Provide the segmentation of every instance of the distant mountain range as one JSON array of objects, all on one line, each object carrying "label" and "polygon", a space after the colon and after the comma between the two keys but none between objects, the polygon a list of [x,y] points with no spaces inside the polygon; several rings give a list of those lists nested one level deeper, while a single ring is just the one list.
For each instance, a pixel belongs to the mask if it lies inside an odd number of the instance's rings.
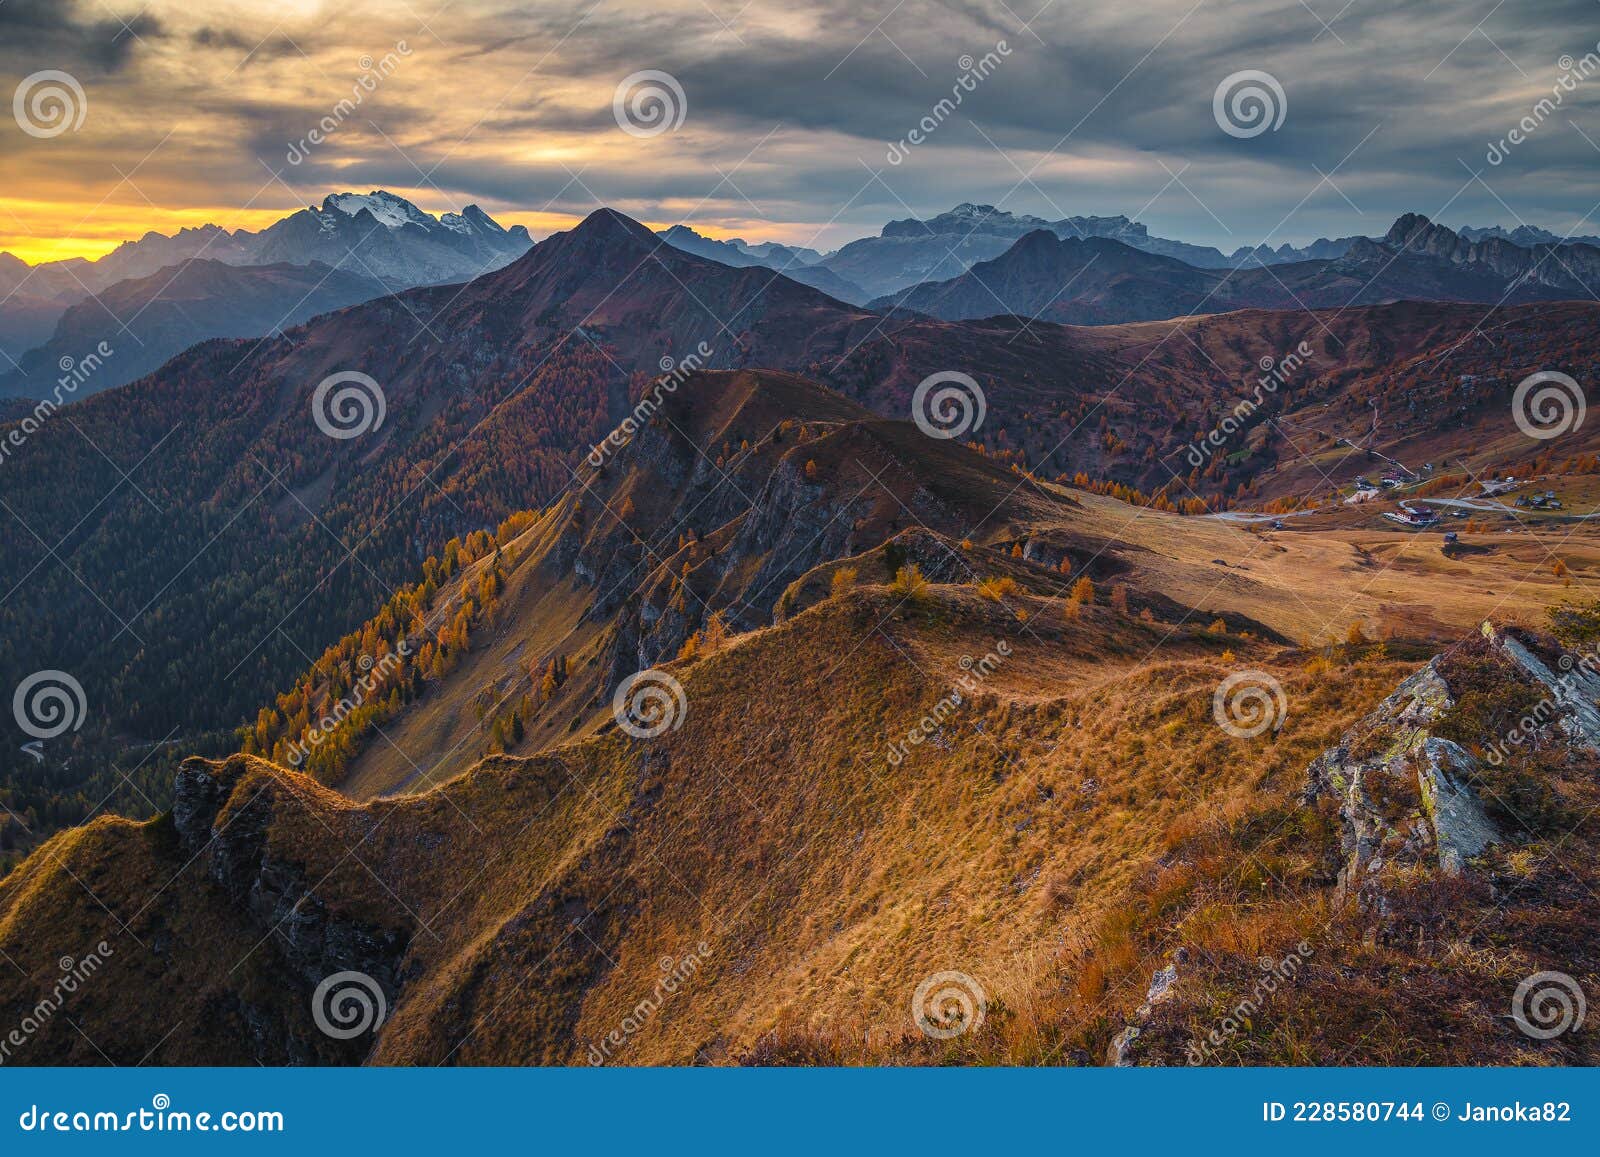
[{"label": "distant mountain range", "polygon": [[[1399,349],[1447,349],[1484,322],[1485,308],[1423,304],[1317,315],[1300,309],[1089,329],[1040,324],[1025,331],[1016,318],[953,321],[853,307],[759,266],[734,267],[678,250],[637,222],[606,209],[466,286],[421,287],[318,318],[267,341],[212,341],[193,347],[122,390],[73,405],[71,423],[47,421],[4,466],[7,502],[21,521],[0,520],[0,585],[19,588],[0,609],[1,674],[58,665],[82,676],[116,733],[158,738],[174,727],[226,727],[260,703],[315,648],[353,626],[426,552],[523,509],[540,507],[572,481],[572,464],[622,421],[663,363],[704,347],[701,369],[771,368],[806,375],[879,414],[905,416],[918,383],[936,372],[967,366],[987,394],[988,415],[976,439],[1052,475],[1082,472],[1154,490],[1218,396],[1218,380],[1246,382],[1262,357],[1313,343],[1318,377],[1391,362]],[[316,384],[343,370],[370,374],[386,395],[386,419],[369,437],[346,442],[326,437],[312,414]],[[1144,266],[1157,267],[1175,294],[1192,278],[1219,276],[1107,240],[1059,241],[1049,234],[1022,238],[1016,255],[1103,251],[1148,285]],[[73,532],[63,551],[89,586],[22,584],[39,550],[26,525]],[[1136,396],[1104,397],[1175,324],[1194,340],[1168,342],[1160,365],[1146,370]],[[151,507],[94,447],[114,445],[123,465],[142,461],[135,481],[160,504]],[[1254,461],[1214,481],[1231,492],[1263,467]],[[125,620],[140,637],[137,663],[113,640]],[[243,624],[283,620],[283,634],[264,645]],[[1592,322],[1596,306],[1564,305],[1576,333]],[[1115,427],[1114,439],[1079,426],[1094,411]],[[361,565],[351,567],[344,541],[361,541]],[[250,587],[256,574],[289,576],[269,587]],[[110,610],[92,595],[115,584]],[[255,589],[248,609],[228,592]]]},{"label": "distant mountain range", "polygon": [[888,222],[878,237],[860,239],[821,259],[820,266],[866,288],[874,297],[890,294],[918,283],[951,279],[975,264],[997,257],[1026,235],[1042,230],[1063,239],[1108,238],[1145,253],[1176,259],[1196,268],[1225,270],[1244,264],[1277,264],[1342,255],[1356,238],[1320,239],[1300,250],[1292,246],[1241,248],[1228,256],[1215,248],[1152,236],[1146,226],[1125,216],[1075,216],[1053,221],[1034,216],[1007,212],[990,205],[965,203],[929,219],[912,218]]},{"label": "distant mountain range", "polygon": [[950,321],[1010,314],[1069,324],[1113,324],[1249,308],[1275,310],[1348,307],[1404,300],[1510,303],[1593,298],[1600,287],[1600,248],[1582,244],[1520,246],[1496,235],[1474,241],[1416,214],[1406,214],[1380,239],[1354,238],[1337,257],[1220,270],[1203,268],[1140,250],[1108,237],[1062,238],[1052,229],[1033,230],[997,256],[946,280],[927,282],[869,302],[870,309],[906,309]]},{"label": "distant mountain range", "polygon": [[853,304],[913,285],[955,276],[976,263],[1001,255],[1023,236],[1042,229],[1064,237],[1112,237],[1137,249],[1177,258],[1207,268],[1226,268],[1230,261],[1216,249],[1150,237],[1145,227],[1124,217],[1074,217],[1052,222],[1038,217],[1001,211],[993,206],[965,203],[928,219],[910,218],[888,222],[879,236],[859,239],[828,255],[770,244],[754,248],[741,240],[721,242],[708,239],[679,224],[661,233],[674,246],[732,265],[764,264]]},{"label": "distant mountain range", "polygon": [[1600,235],[1577,235],[1565,237],[1544,229],[1527,225],[1522,225],[1509,231],[1499,226],[1478,228],[1465,226],[1457,231],[1460,236],[1470,241],[1480,241],[1491,238],[1498,238],[1510,241],[1518,246],[1582,244],[1600,248]]},{"label": "distant mountain range", "polygon": [[371,277],[316,262],[305,265],[232,266],[217,260],[194,258],[145,276],[122,281],[67,308],[49,341],[23,355],[16,372],[0,375],[0,396],[31,398],[50,396],[62,375],[94,351],[113,351],[100,357],[98,366],[74,385],[71,397],[78,398],[131,382],[153,371],[190,346],[214,338],[261,338],[300,324],[316,316],[387,294],[387,286]]},{"label": "distant mountain range", "polygon": [[511,261],[533,243],[524,226],[505,229],[475,205],[436,218],[390,192],[377,191],[367,194],[343,193],[326,196],[321,206],[301,209],[261,231],[229,231],[213,224],[183,230],[172,236],[151,232],[96,260],[73,259],[30,266],[9,254],[0,254],[0,294],[19,286],[36,297],[66,297],[76,300],[126,279],[142,277],[192,258],[203,257],[232,265],[309,264],[316,261],[336,268],[347,267],[385,283],[391,292],[417,285],[466,280]]},{"label": "distant mountain range", "polygon": [[659,232],[658,236],[677,249],[711,259],[732,267],[762,266],[781,273],[790,279],[820,290],[839,300],[852,304],[861,304],[870,296],[866,291],[820,264],[821,255],[814,250],[789,248],[772,242],[753,248],[741,240],[718,241],[704,236],[681,223]]},{"label": "distant mountain range", "polygon": [[[1321,238],[1304,245],[1240,247],[1228,255],[1217,249],[1151,235],[1146,226],[1125,216],[1072,216],[1053,221],[1031,215],[1010,213],[990,205],[965,203],[927,219],[910,218],[888,222],[877,237],[863,238],[808,263],[815,270],[825,270],[866,291],[868,298],[880,298],[921,283],[951,280],[976,264],[999,257],[1024,236],[1042,230],[1064,240],[1110,239],[1146,254],[1175,259],[1197,269],[1221,271],[1340,259],[1366,237]],[[1521,247],[1590,245],[1600,247],[1600,237],[1563,238],[1544,229],[1522,226],[1510,232],[1500,228],[1462,229],[1459,235],[1470,243],[1501,239]],[[729,242],[747,252],[755,252],[743,242]],[[724,260],[716,252],[702,251],[702,255]]]},{"label": "distant mountain range", "polygon": [[[1307,245],[1221,250],[1150,235],[1146,226],[1125,216],[1072,216],[1053,221],[965,202],[935,217],[892,220],[879,233],[826,254],[810,248],[709,238],[680,223],[655,235],[674,249],[739,269],[762,268],[848,305],[907,309],[950,320],[1011,314],[1073,324],[1113,324],[1243,308],[1286,309],[1334,307],[1407,299],[1500,302],[1590,298],[1600,277],[1600,237],[1564,238],[1532,226],[1449,229],[1408,213],[1383,237],[1322,238]],[[119,353],[76,396],[130,382],[196,342],[221,337],[261,337],[324,312],[418,286],[467,281],[512,262],[533,245],[525,227],[504,228],[475,205],[437,218],[393,193],[335,193],[257,233],[208,226],[130,241],[96,262],[76,259],[33,266],[0,253],[0,396],[43,396],[57,379],[52,368],[107,341]]]},{"label": "distant mountain range", "polygon": [[[185,229],[172,236],[151,232],[95,261],[75,259],[30,266],[10,254],[0,253],[0,367],[12,371],[12,381],[0,380],[0,394],[17,392],[17,363],[42,342],[72,341],[73,333],[55,333],[69,308],[98,296],[104,314],[116,299],[136,310],[157,295],[175,303],[185,287],[129,286],[111,291],[122,283],[153,277],[173,281],[183,263],[197,259],[237,267],[322,266],[345,273],[331,299],[346,305],[359,283],[369,297],[422,285],[466,281],[506,264],[532,246],[525,227],[504,228],[475,205],[436,218],[394,194],[376,190],[368,194],[343,193],[327,196],[321,206],[303,209],[258,232],[230,231],[214,225]],[[258,336],[267,331],[241,332],[237,327],[245,316],[267,317],[269,326],[305,320],[297,298],[281,270],[256,278],[261,284],[246,290],[242,279],[192,274],[182,278],[190,293],[203,293],[207,284],[251,297],[254,303],[243,309],[187,297],[182,308],[197,318],[190,332],[163,323],[147,337],[128,312],[111,321],[125,339],[120,345],[166,352],[155,365],[197,341],[216,336]],[[275,315],[267,300],[276,288],[285,294]],[[200,323],[203,316],[229,319],[221,328]],[[25,370],[20,377],[31,382],[36,375]],[[82,333],[81,314],[73,330]]]}]

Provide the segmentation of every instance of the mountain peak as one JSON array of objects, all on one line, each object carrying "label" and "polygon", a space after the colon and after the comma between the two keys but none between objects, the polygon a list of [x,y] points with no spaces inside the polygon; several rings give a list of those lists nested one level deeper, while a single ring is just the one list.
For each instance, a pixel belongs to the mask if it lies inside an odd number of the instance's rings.
[{"label": "mountain peak", "polygon": [[1049,222],[1034,216],[1002,210],[993,205],[963,202],[946,211],[925,219],[911,218],[887,222],[880,235],[884,237],[920,237],[950,233],[967,234],[981,233],[1015,237],[1037,228],[1049,228]]},{"label": "mountain peak", "polygon": [[455,230],[468,233],[476,231],[496,236],[506,235],[507,230],[475,204],[468,204],[460,214],[446,213],[439,218],[440,224]]},{"label": "mountain peak", "polygon": [[1042,228],[1025,233],[1002,257],[1022,257],[1039,253],[1052,253],[1066,243],[1066,239],[1060,238],[1053,230]]},{"label": "mountain peak", "polygon": [[1413,213],[1405,213],[1394,222],[1384,239],[1387,243],[1395,245],[1404,245],[1418,234],[1434,228],[1433,223],[1424,215]]},{"label": "mountain peak", "polygon": [[399,228],[407,224],[416,224],[425,227],[436,223],[436,219],[421,210],[408,200],[383,190],[374,190],[366,194],[347,192],[327,195],[320,210],[326,214],[336,210],[353,217],[366,209],[381,223],[391,228]]},{"label": "mountain peak", "polygon": [[654,247],[662,241],[640,222],[612,208],[603,207],[592,212],[568,233],[572,238],[599,243],[614,243],[624,239]]}]

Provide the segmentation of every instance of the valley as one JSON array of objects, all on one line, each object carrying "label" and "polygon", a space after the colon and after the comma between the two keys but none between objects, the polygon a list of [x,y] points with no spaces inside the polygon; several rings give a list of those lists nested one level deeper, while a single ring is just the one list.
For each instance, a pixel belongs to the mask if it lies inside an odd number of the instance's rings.
[{"label": "valley", "polygon": [[[88,994],[31,1046],[58,1063],[85,1063],[86,1038],[109,1059],[186,1063],[778,1063],[1093,1063],[1164,1057],[1262,957],[1306,949],[1299,985],[1226,1049],[1254,1063],[1334,1063],[1345,1048],[1342,1024],[1366,1023],[1370,987],[1397,970],[1447,992],[1478,1057],[1525,1061],[1532,1046],[1499,1018],[1500,986],[1531,963],[1518,949],[1488,955],[1486,878],[1521,880],[1497,928],[1523,927],[1575,960],[1594,948],[1566,898],[1592,833],[1582,820],[1570,855],[1546,842],[1595,797],[1585,754],[1549,782],[1541,812],[1519,803],[1497,821],[1489,864],[1447,888],[1419,866],[1383,910],[1354,904],[1335,878],[1342,813],[1308,795],[1308,768],[1438,650],[1467,659],[1478,621],[1524,622],[1532,640],[1573,590],[1544,566],[1534,532],[1487,532],[1476,554],[1451,559],[1433,535],[1353,528],[1257,531],[1040,483],[793,376],[743,371],[692,375],[627,445],[553,506],[463,547],[411,594],[319,665],[304,694],[312,717],[374,670],[382,716],[354,714],[310,750],[354,753],[329,786],[285,766],[270,716],[256,729],[272,752],[183,764],[171,810],[141,825],[105,817],[54,838],[0,884],[0,939],[31,982],[50,968],[43,944],[114,939],[113,974],[158,973],[170,998],[133,1010]],[[295,994],[337,968],[357,968],[382,990],[390,1013],[374,1041],[343,1042],[318,1032]],[[982,990],[987,1022],[948,1041],[905,1029],[903,1005],[919,978],[953,967]],[[1419,1002],[1385,1019],[1364,1054],[1393,1064],[1460,1060]],[[1283,696],[1264,730],[1235,736],[1212,724],[1216,686],[1244,663]],[[611,706],[618,676],[647,667],[668,693],[665,720],[631,722]],[[383,659],[404,639],[406,661],[443,641],[452,654],[418,681]],[[1152,974],[1175,960],[1180,987],[1154,1014],[1137,1011]],[[1563,547],[1574,575],[1594,566],[1596,543],[1583,526]],[[647,1015],[630,1012],[670,970],[674,992]],[[1587,1058],[1581,1035],[1562,1046],[1573,1063]],[[698,448],[730,446],[720,466]]]},{"label": "valley", "polygon": [[[22,1007],[70,945],[105,946],[106,980],[28,1040],[32,1064],[1187,1064],[1205,1041],[1204,1063],[1323,1064],[1372,1064],[1593,1063],[1585,1035],[1542,1047],[1505,1022],[1504,991],[1549,955],[1594,974],[1595,686],[1550,690],[1551,672],[1594,646],[1600,476],[1593,425],[1530,436],[1521,383],[1542,366],[1592,378],[1594,302],[1402,300],[1194,312],[1204,295],[1097,324],[951,308],[950,282],[864,307],[768,266],[826,258],[656,233],[605,208],[474,280],[386,292],[261,337],[204,340],[129,383],[20,420],[4,470],[0,665],[11,682],[48,667],[82,683],[82,726],[0,754],[7,875],[0,879],[0,1007]],[[354,972],[385,1010],[370,1034],[328,1033],[308,995]],[[1247,1025],[1216,1033],[1263,965],[1294,958],[1295,983]],[[332,436],[318,399],[353,372],[376,386],[353,437]],[[1489,758],[1542,694],[1562,704],[1509,760]],[[955,383],[959,429],[926,396],[932,382]],[[946,983],[935,1014],[905,1013],[930,982]],[[153,982],[167,996],[130,1007],[113,993]],[[1459,256],[1448,239],[1412,222],[1403,235]],[[1434,1001],[1391,1006],[1397,975]],[[1123,244],[1119,261],[1179,263]]]}]

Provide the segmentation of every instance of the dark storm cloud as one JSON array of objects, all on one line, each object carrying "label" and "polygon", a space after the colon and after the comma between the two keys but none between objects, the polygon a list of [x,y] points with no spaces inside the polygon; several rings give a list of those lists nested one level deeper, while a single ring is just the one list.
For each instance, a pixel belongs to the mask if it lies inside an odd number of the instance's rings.
[{"label": "dark storm cloud", "polygon": [[280,35],[270,35],[263,40],[231,29],[206,26],[198,29],[190,35],[190,43],[199,48],[235,54],[234,59],[240,60],[240,67],[247,66],[249,61],[294,55],[305,51],[307,47]]},{"label": "dark storm cloud", "polygon": [[[883,173],[901,199],[923,211],[937,210],[952,196],[1009,199],[1008,207],[1049,213],[1041,194],[1072,212],[1133,212],[1187,164],[1183,178],[1147,214],[1220,243],[1265,217],[1276,222],[1312,193],[1285,232],[1296,238],[1377,228],[1405,209],[1493,218],[1536,214],[1557,227],[1590,211],[1586,187],[1550,188],[1550,177],[1576,174],[1594,161],[1593,149],[1572,123],[1600,140],[1600,77],[1591,81],[1505,166],[1487,170],[1484,153],[1558,79],[1558,57],[1591,52],[1600,36],[1600,8],[1588,0],[1542,0],[1503,6],[1424,0],[1402,6],[1359,0],[1339,15],[1339,3],[1142,3],[1116,9],[1058,1],[1033,17],[1037,4],[809,5],[815,28],[804,37],[736,22],[740,43],[707,20],[698,37],[655,21],[596,19],[569,41],[562,66],[620,76],[643,66],[664,67],[682,81],[696,125],[727,134],[729,155],[774,126],[825,135],[807,172],[748,176],[751,199],[804,200],[830,212],[861,187],[860,166],[837,164],[841,148],[882,170],[884,151],[952,90],[962,53],[980,56],[1004,37],[1012,54],[903,169]],[[1242,141],[1218,129],[1211,100],[1221,79],[1246,68],[1270,72],[1286,92],[1288,111],[1283,129]],[[1148,173],[1119,183],[1088,173],[1064,186],[1035,173],[1032,187],[1023,177],[1040,159],[1117,154]],[[553,110],[546,124],[562,131],[604,130],[608,111],[599,107],[580,114]],[[1481,173],[1493,192],[1472,181],[1464,164]],[[1320,181],[1340,163],[1335,188]],[[896,199],[868,193],[862,206]]]},{"label": "dark storm cloud", "polygon": [[[1582,59],[1600,41],[1600,4],[1587,0],[1339,0],[905,0],[603,0],[458,0],[437,17],[395,0],[358,0],[305,12],[204,17],[175,0],[152,0],[148,27],[185,51],[147,54],[117,75],[132,165],[175,124],[180,135],[141,170],[140,180],[207,183],[243,202],[296,141],[349,92],[361,59],[408,37],[416,53],[341,125],[332,141],[285,175],[305,201],[351,185],[428,190],[430,202],[583,214],[601,200],[653,220],[747,224],[760,219],[828,227],[827,244],[877,229],[887,217],[934,213],[966,199],[1042,215],[1130,213],[1161,234],[1228,247],[1384,230],[1398,213],[1415,209],[1454,224],[1505,222],[1600,231],[1589,214],[1600,129],[1600,74],[1584,80],[1527,140],[1496,165],[1485,156],[1554,86],[1563,54]],[[9,66],[110,68],[126,64],[139,45],[98,7],[11,0],[0,5],[0,60]],[[619,132],[610,97],[621,78],[647,68],[668,71],[686,91],[689,114],[680,132],[642,142]],[[1246,69],[1270,73],[1284,89],[1288,109],[1281,129],[1240,140],[1218,127],[1212,99],[1222,79]],[[1004,40],[1008,55],[898,164],[888,151],[953,93],[964,55],[980,59]],[[0,140],[42,166],[69,154]]]},{"label": "dark storm cloud", "polygon": [[9,0],[0,6],[0,58],[10,66],[50,67],[112,73],[122,70],[142,41],[158,40],[164,32],[160,21],[154,16],[138,13],[125,21],[71,0]]}]

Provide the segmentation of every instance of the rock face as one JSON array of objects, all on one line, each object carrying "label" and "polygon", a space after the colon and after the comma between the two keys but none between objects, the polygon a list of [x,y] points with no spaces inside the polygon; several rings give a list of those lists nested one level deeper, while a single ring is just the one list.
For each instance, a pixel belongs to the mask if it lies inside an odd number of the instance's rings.
[{"label": "rock face", "polygon": [[1593,662],[1573,661],[1570,656],[1563,656],[1556,665],[1563,673],[1558,676],[1520,641],[1508,636],[1496,634],[1485,624],[1485,634],[1496,642],[1547,694],[1556,709],[1553,723],[1571,744],[1583,746],[1591,750],[1600,750],[1600,710],[1595,706],[1600,700],[1600,676],[1595,673]]},{"label": "rock face", "polygon": [[1422,215],[1408,213],[1401,216],[1382,239],[1358,239],[1345,254],[1345,264],[1364,267],[1375,261],[1392,263],[1402,258],[1426,260],[1442,268],[1454,269],[1466,277],[1502,282],[1507,296],[1523,300],[1548,299],[1561,294],[1585,294],[1600,278],[1600,250],[1590,245],[1556,239],[1557,244],[1517,242],[1501,236],[1479,234],[1475,238],[1437,224]]},{"label": "rock face", "polygon": [[1435,660],[1405,682],[1356,728],[1310,765],[1311,797],[1331,797],[1340,805],[1342,866],[1339,879],[1340,890],[1348,894],[1389,865],[1428,865],[1453,874],[1498,837],[1469,783],[1480,764],[1461,746],[1430,732],[1455,702]]},{"label": "rock face", "polygon": [[[1503,838],[1474,787],[1485,769],[1483,761],[1460,744],[1435,732],[1456,702],[1440,657],[1409,678],[1371,714],[1310,765],[1308,799],[1327,798],[1337,801],[1341,825],[1340,893],[1382,906],[1381,878],[1387,868],[1432,867],[1448,875],[1460,874],[1472,859]],[[1485,622],[1482,631],[1507,680],[1521,682],[1539,701],[1514,742],[1531,742],[1541,733],[1572,745],[1600,751],[1600,714],[1593,702],[1600,693],[1600,678],[1566,656],[1557,664],[1566,672],[1559,676],[1520,639]],[[1501,742],[1501,736],[1483,736],[1485,747]]]},{"label": "rock face", "polygon": [[[356,972],[368,977],[381,989],[389,1008],[396,1003],[401,985],[400,967],[409,939],[397,930],[373,928],[328,906],[314,894],[318,879],[309,877],[303,865],[275,854],[270,834],[278,807],[302,808],[306,805],[285,795],[281,781],[269,781],[253,791],[242,805],[234,806],[235,790],[251,765],[238,756],[220,765],[193,758],[184,764],[176,778],[172,818],[184,851],[200,860],[210,878],[224,889],[234,903],[251,917],[310,991],[326,978],[342,972]],[[314,1051],[291,1039],[270,1042],[295,1058],[314,1056]],[[351,1043],[349,1060],[357,1060],[372,1040],[365,1037]]]}]

